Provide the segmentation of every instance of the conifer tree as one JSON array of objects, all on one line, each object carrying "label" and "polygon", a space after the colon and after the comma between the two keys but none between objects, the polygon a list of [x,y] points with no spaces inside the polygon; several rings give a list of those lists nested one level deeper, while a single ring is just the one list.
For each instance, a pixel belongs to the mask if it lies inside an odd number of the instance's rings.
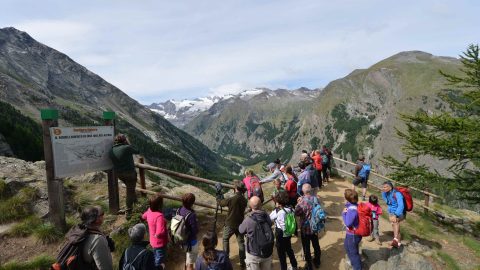
[{"label": "conifer tree", "polygon": [[[422,188],[435,186],[445,188],[445,192],[453,191],[460,194],[460,198],[469,200],[474,203],[480,202],[480,66],[479,49],[478,45],[470,45],[460,58],[462,66],[460,75],[447,74],[441,71],[439,72],[447,79],[450,89],[442,91],[439,97],[449,105],[449,110],[438,113],[433,113],[421,110],[412,115],[404,114],[400,116],[405,123],[407,128],[404,132],[397,129],[397,134],[407,142],[401,149],[407,158],[402,161],[397,160],[390,156],[385,159],[384,163],[394,169],[391,176],[410,185]],[[447,160],[450,165],[443,173],[431,169],[424,165],[416,164],[416,157],[431,156],[439,160]]]}]

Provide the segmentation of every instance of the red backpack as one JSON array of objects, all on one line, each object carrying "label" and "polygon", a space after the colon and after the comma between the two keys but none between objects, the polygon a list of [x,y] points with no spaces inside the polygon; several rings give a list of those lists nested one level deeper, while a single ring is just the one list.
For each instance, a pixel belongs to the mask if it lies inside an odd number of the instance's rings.
[{"label": "red backpack", "polygon": [[353,205],[348,208],[356,209],[358,213],[359,220],[359,224],[357,228],[349,229],[351,232],[352,230],[355,235],[363,236],[361,237],[369,236],[371,235],[373,228],[373,222],[372,213],[370,207],[365,203],[358,203],[358,207]]},{"label": "red backpack", "polygon": [[255,196],[259,197],[263,203],[264,198],[263,193],[259,178],[256,176],[251,176],[250,181],[249,179],[250,189],[248,192],[248,198]]},{"label": "red backpack", "polygon": [[[406,210],[407,211],[409,212],[413,210],[413,200],[410,192],[408,187],[397,186],[395,189],[403,195],[404,199],[404,206]],[[393,195],[396,201],[395,191]]]}]

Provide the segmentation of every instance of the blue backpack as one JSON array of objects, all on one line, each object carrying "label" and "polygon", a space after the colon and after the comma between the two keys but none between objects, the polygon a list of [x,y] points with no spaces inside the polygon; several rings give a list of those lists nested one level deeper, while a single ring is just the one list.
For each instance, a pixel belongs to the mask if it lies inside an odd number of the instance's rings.
[{"label": "blue backpack", "polygon": [[312,232],[317,233],[321,231],[322,229],[325,230],[326,217],[326,213],[325,212],[319,203],[317,198],[315,198],[313,202],[312,204],[311,202],[312,208],[312,210],[310,218],[308,222],[312,231]]},{"label": "blue backpack", "polygon": [[362,167],[358,175],[360,177],[364,180],[368,179],[371,169],[371,165],[366,163],[363,163]]}]

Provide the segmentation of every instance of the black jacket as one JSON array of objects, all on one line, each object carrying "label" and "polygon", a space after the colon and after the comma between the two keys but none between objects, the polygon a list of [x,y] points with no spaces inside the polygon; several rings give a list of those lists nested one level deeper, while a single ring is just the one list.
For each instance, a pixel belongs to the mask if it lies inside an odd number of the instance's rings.
[{"label": "black jacket", "polygon": [[126,253],[124,251],[119,263],[119,270],[123,269],[124,264],[127,263],[132,262],[135,258],[142,250],[147,250],[134,262],[133,266],[138,270],[155,270],[159,269],[155,267],[154,258],[153,252],[147,249],[148,241],[144,241],[139,243],[134,243],[129,247],[127,249],[128,254],[128,258],[125,258]]}]

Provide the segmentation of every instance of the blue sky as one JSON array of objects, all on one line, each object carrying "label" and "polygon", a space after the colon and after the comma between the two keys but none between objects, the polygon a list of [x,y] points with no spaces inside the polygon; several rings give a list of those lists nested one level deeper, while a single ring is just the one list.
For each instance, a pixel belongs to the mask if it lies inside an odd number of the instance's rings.
[{"label": "blue sky", "polygon": [[12,26],[27,32],[37,40],[66,54],[141,102],[147,104],[172,98],[180,99],[232,92],[251,87],[294,88],[304,86],[312,88],[322,87],[332,80],[345,76],[354,69],[368,67],[385,58],[402,51],[420,50],[443,56],[457,56],[471,43],[479,43],[480,33],[479,21],[480,1],[367,1],[356,0],[332,1],[264,1],[258,0],[224,1],[129,1],[125,0],[107,1],[75,1],[1,0],[0,27]]}]

